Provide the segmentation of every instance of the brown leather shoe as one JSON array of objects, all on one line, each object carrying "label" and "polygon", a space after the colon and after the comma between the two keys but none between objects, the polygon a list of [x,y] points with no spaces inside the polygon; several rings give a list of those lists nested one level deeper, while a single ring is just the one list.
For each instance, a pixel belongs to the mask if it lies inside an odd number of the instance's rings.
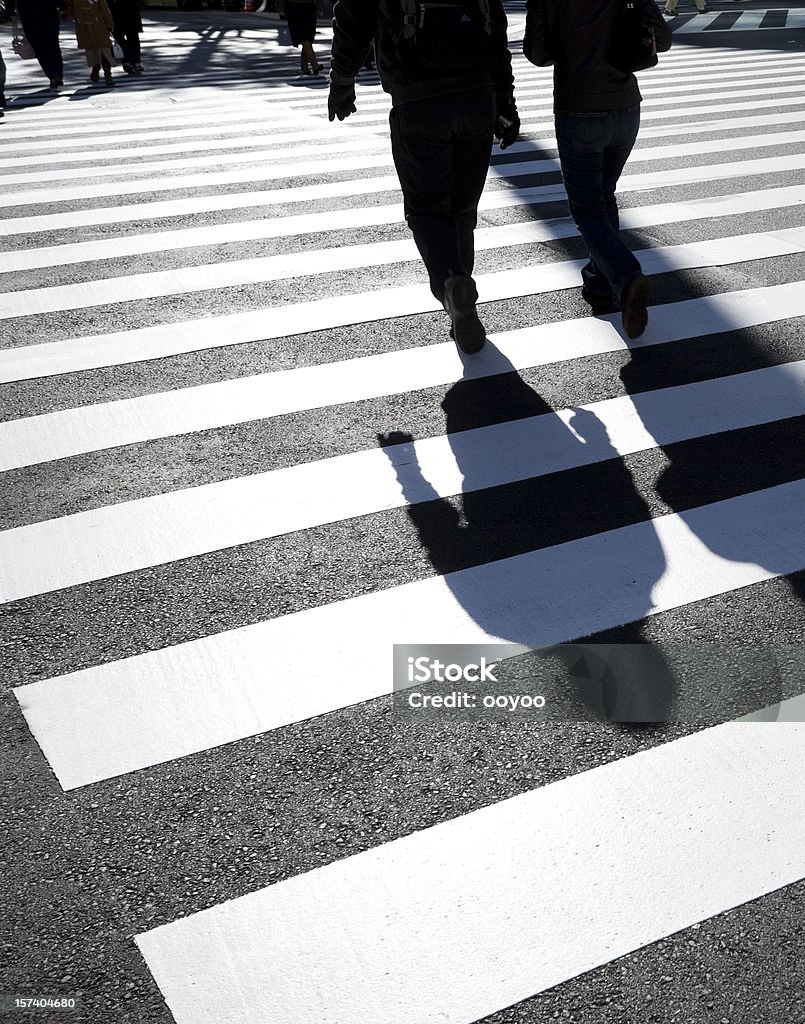
[{"label": "brown leather shoe", "polygon": [[648,319],[647,305],[650,288],[649,278],[639,273],[627,284],[622,297],[622,323],[625,332],[630,339],[634,339],[642,335],[647,325]]}]

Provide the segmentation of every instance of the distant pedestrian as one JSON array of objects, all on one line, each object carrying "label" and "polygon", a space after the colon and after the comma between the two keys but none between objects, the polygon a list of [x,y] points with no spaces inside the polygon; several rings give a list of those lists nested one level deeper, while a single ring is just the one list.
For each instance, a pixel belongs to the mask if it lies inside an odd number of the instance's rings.
[{"label": "distant pedestrian", "polygon": [[[596,313],[621,311],[624,330],[629,338],[639,337],[646,328],[649,284],[636,257],[620,238],[616,186],[639,132],[641,96],[634,73],[617,68],[611,61],[623,4],[598,0],[527,0],[527,17],[523,51],[528,59],[539,66],[554,65],[554,108],[557,145],[569,209],[591,258],[582,270],[582,295]],[[646,25],[652,27],[658,51],[670,49],[672,34],[654,0],[634,0]]]},{"label": "distant pedestrian", "polygon": [[140,9],[140,0],[108,0],[114,23],[113,37],[123,51],[122,64],[123,71],[130,75],[138,75],[142,74],[140,35],[143,31]]},{"label": "distant pedestrian", "polygon": [[313,41],[315,40],[317,23],[317,5],[315,0],[286,0],[286,16],[292,45],[301,47],[301,69],[303,74],[312,74],[317,75],[322,71],[322,67],[317,58],[313,48]]},{"label": "distant pedestrian", "polygon": [[[678,3],[678,0],[666,0],[665,6],[663,9],[664,13],[675,16]],[[695,5],[698,13],[704,13],[708,11],[706,0],[694,0]]]},{"label": "distant pedestrian", "polygon": [[35,56],[48,80],[51,88],[57,88],[63,85],[63,59],[59,43],[59,30],[65,4],[60,0],[7,0],[6,5],[7,12],[13,19],[18,16],[24,33],[34,51]]},{"label": "distant pedestrian", "polygon": [[114,63],[110,37],[113,30],[113,18],[106,0],[68,0],[68,8],[73,14],[78,47],[85,51],[87,63],[91,69],[90,80],[98,83],[102,69],[106,85],[110,87],[113,83],[111,68]]},{"label": "distant pedestrian", "polygon": [[6,106],[5,90],[6,74],[6,66],[3,59],[2,52],[0,52],[0,118],[4,117],[4,109]]}]

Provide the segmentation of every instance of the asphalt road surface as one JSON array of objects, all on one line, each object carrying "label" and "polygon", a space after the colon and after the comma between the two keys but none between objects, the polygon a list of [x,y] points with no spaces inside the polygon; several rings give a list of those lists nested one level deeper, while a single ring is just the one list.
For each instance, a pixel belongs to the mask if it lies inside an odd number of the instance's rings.
[{"label": "asphalt road surface", "polygon": [[[520,55],[524,7],[510,7],[522,141],[494,158],[480,212],[476,273],[488,343],[480,355],[461,358],[433,301],[404,222],[387,136],[388,100],[371,70],[360,75],[357,113],[342,124],[327,122],[325,78],[301,76],[283,24],[264,15],[146,11],[142,76],[94,87],[64,25],[65,89],[48,93],[37,65],[12,56],[8,25],[0,27],[9,103],[0,127],[0,343],[2,499],[2,1019],[151,1024],[804,1024],[805,666],[805,8],[714,0],[705,16],[681,0],[673,49],[642,77],[643,131],[621,182],[622,229],[653,282],[648,332],[627,345],[617,315],[592,317],[577,288],[583,249],[565,208],[550,114],[550,71],[531,68]],[[469,645],[477,657],[511,643],[472,714],[423,700],[465,691],[463,681],[393,689],[393,645],[401,678],[418,644]],[[17,1004],[42,997],[75,1001],[75,1007]],[[330,32],[322,22],[316,46],[326,66]],[[483,702],[518,697],[518,713]]]}]

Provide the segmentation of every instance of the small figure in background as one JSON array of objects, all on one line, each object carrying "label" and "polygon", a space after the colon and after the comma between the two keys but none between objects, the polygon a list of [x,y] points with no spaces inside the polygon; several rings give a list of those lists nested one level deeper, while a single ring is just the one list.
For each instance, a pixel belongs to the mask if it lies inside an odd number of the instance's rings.
[{"label": "small figure in background", "polygon": [[[667,0],[663,9],[664,14],[675,15],[678,2],[678,0]],[[708,9],[706,4],[706,0],[694,0],[697,11],[697,13],[706,13]]]},{"label": "small figure in background", "polygon": [[123,50],[122,65],[124,73],[132,75],[142,74],[140,35],[143,29],[140,11],[140,0],[108,0],[114,23],[113,37]]},{"label": "small figure in background", "polygon": [[301,47],[301,69],[303,74],[318,74],[323,70],[315,54],[312,46],[316,33],[317,7],[315,0],[286,0],[286,16],[292,45]]},{"label": "small figure in background", "polygon": [[4,117],[4,109],[6,105],[5,93],[4,93],[6,77],[6,66],[3,59],[2,52],[0,52],[0,118]]},{"label": "small figure in background", "polygon": [[59,0],[6,0],[6,12],[15,23],[17,14],[25,36],[33,48],[35,56],[48,79],[51,88],[56,89],[63,85],[63,59],[59,43],[60,20],[64,16],[64,3]]},{"label": "small figure in background", "polygon": [[78,48],[85,50],[87,64],[91,69],[90,78],[92,82],[99,82],[102,68],[106,86],[113,86],[111,68],[114,63],[110,37],[114,26],[112,15],[106,0],[69,0],[68,7],[74,18]]}]

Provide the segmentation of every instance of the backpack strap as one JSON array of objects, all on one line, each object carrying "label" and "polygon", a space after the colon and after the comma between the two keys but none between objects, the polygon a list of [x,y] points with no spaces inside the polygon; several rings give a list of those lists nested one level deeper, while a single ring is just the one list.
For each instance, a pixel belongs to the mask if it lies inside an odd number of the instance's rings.
[{"label": "backpack strap", "polygon": [[403,39],[410,39],[415,35],[417,27],[417,5],[416,0],[400,0],[402,13],[402,27],[401,34]]},{"label": "backpack strap", "polygon": [[[402,20],[401,37],[409,41],[415,36],[418,26],[418,5],[417,0],[400,0]],[[483,30],[487,36],[491,36],[493,31],[493,22],[490,9],[489,0],[477,0],[478,8],[481,18]]]}]

